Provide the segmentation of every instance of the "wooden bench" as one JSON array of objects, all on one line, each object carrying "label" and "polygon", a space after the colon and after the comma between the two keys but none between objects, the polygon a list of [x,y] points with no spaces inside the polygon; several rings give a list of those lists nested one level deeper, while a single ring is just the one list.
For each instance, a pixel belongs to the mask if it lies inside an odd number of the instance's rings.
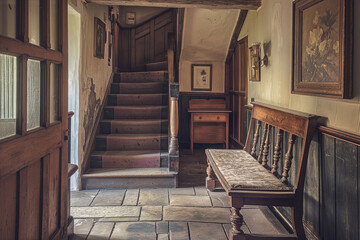
[{"label": "wooden bench", "polygon": [[[247,139],[243,150],[206,149],[208,165],[206,183],[207,188],[212,191],[221,184],[229,196],[231,208],[230,218],[232,226],[230,233],[230,239],[234,240],[253,239],[306,239],[302,222],[303,208],[303,193],[308,154],[310,143],[318,123],[320,117],[284,109],[265,104],[253,103],[253,111]],[[278,236],[271,236],[246,234],[242,231],[243,219],[240,210],[245,205],[283,206],[291,208],[293,217],[292,222],[295,234]],[[295,141],[302,141],[300,158],[293,162],[293,150]],[[288,182],[290,166],[294,165],[297,175],[293,185]],[[285,158],[280,166],[283,137],[288,136],[288,142],[284,142]],[[270,164],[269,156],[272,139],[276,139],[274,143],[273,160]],[[276,136],[271,136],[271,132],[276,132]]]}]

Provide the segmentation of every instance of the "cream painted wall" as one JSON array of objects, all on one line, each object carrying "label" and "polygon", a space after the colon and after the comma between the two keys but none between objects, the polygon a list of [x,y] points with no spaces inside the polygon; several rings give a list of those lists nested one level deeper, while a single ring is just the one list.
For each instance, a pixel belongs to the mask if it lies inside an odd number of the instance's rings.
[{"label": "cream painted wall", "polygon": [[[225,70],[225,66],[224,62],[199,62],[202,64],[212,64],[212,91],[210,92],[217,93],[224,93],[224,82]],[[180,77],[180,84],[179,82],[181,92],[191,92],[191,65],[194,62],[182,60],[184,61],[180,61],[179,67]],[[203,91],[198,91],[201,92],[205,92]],[[192,91],[195,92],[197,91]]]},{"label": "cream painted wall", "polygon": [[[112,70],[112,66],[108,66],[108,50],[109,38],[105,45],[105,53],[104,59],[95,58],[93,53],[94,43],[94,17],[97,17],[103,21],[106,25],[107,35],[111,28],[111,24],[107,17],[108,8],[105,6],[93,4],[83,4],[78,0],[71,0],[70,4],[81,16],[81,30],[80,51],[80,55],[79,100],[79,134],[78,138],[79,140],[79,166],[83,162],[85,146],[88,142],[89,139],[85,139],[85,129],[84,127],[85,115],[88,109],[95,107],[93,114],[94,122],[101,103],[103,100]],[[92,80],[94,85],[94,91],[96,94],[96,100],[99,104],[93,106],[89,106],[89,97],[91,90]],[[70,31],[68,35],[72,35]],[[71,57],[71,52],[68,53]]]},{"label": "cream painted wall", "polygon": [[225,59],[228,52],[229,45],[233,34],[240,11],[241,10],[225,10],[203,9],[195,9],[186,9],[184,16],[184,24],[182,45],[182,49],[179,66],[179,83],[181,92],[191,92],[191,64],[212,64],[212,93],[224,93],[225,71]]},{"label": "cream painted wall", "polygon": [[261,82],[249,82],[248,89],[248,99],[255,98],[255,101],[259,101],[314,114],[326,117],[328,117],[327,126],[357,134],[360,134],[360,67],[360,27],[360,15],[355,13],[360,12],[360,1],[355,1],[354,20],[355,41],[354,52],[354,98],[349,100],[344,100],[291,94],[292,45],[292,0],[268,0],[263,2],[263,7],[258,12],[254,11],[249,11],[242,30],[239,36],[239,40],[248,35],[249,46],[253,43],[257,42],[261,43],[271,41],[271,54],[269,58],[270,65],[266,67],[261,68]]}]

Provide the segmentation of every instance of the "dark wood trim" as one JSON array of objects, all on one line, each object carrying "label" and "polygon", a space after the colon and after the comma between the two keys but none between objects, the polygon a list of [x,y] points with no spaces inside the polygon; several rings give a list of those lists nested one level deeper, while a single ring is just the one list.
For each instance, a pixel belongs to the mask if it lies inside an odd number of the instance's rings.
[{"label": "dark wood trim", "polygon": [[48,127],[50,126],[50,62],[48,61],[43,61],[45,62],[41,62],[41,97],[41,118],[40,116],[41,122],[41,126]]},{"label": "dark wood trim", "polygon": [[42,210],[41,225],[42,229],[41,231],[42,235],[41,239],[48,239],[49,237],[48,229],[49,219],[49,213],[48,208],[50,200],[49,201],[50,179],[50,154],[47,154],[46,156],[42,158],[42,202],[41,200],[42,206]]},{"label": "dark wood trim", "polygon": [[[206,0],[208,1],[198,0],[189,1],[181,0],[156,0],[158,1],[150,0],[135,0],[137,6],[152,7],[180,8],[199,8],[222,9],[241,9],[254,10],[258,9],[261,5],[261,0],[234,0],[230,1],[220,0]],[[121,0],[87,0],[87,2],[105,5],[114,5],[133,6],[135,1]]]},{"label": "dark wood trim", "polygon": [[318,128],[319,132],[325,135],[341,140],[355,145],[360,146],[360,136],[340,130],[324,126],[319,126]]},{"label": "dark wood trim", "polygon": [[241,11],[239,15],[237,23],[234,31],[233,34],[230,44],[226,59],[226,61],[227,63],[230,59],[235,49],[237,41],[238,38],[244,23],[248,12],[247,10],[241,10]]},{"label": "dark wood trim", "polygon": [[208,92],[179,92],[180,95],[189,96],[207,96],[211,97],[215,96],[220,97],[225,97],[229,94],[224,93]]},{"label": "dark wood trim", "polygon": [[104,108],[107,104],[108,96],[110,94],[111,86],[112,82],[113,84],[114,73],[112,73],[109,80],[101,105],[98,110],[92,131],[89,136],[89,140],[86,146],[85,145],[84,156],[84,160],[79,169],[80,181],[79,186],[80,190],[82,188],[81,177],[90,167],[90,156],[91,152],[95,149],[95,138],[98,133],[100,129],[100,121],[102,117]]},{"label": "dark wood trim", "polygon": [[59,64],[63,61],[63,54],[59,52],[49,49],[45,49],[45,48],[28,43],[23,42],[19,40],[6,37],[2,36],[0,36],[0,53],[10,54],[8,53],[10,53],[17,56],[22,55],[27,55],[31,56],[32,59],[40,60],[41,61],[46,60],[46,59]]},{"label": "dark wood trim", "polygon": [[40,3],[40,45],[45,48],[48,49],[50,48],[50,1],[48,0],[41,0]]},{"label": "dark wood trim", "polygon": [[17,117],[17,134],[21,135],[25,135],[26,134],[27,122],[27,63],[28,57],[25,55],[20,57],[18,61],[19,63],[19,80],[18,93],[19,99],[17,107],[18,116]]}]

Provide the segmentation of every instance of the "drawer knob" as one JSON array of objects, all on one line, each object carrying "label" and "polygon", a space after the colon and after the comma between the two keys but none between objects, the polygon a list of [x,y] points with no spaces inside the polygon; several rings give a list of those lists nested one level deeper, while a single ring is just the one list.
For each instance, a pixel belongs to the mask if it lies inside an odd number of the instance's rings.
[{"label": "drawer knob", "polygon": [[202,119],[201,115],[199,118],[200,119]]},{"label": "drawer knob", "polygon": [[218,115],[217,117],[218,121],[220,118]]}]

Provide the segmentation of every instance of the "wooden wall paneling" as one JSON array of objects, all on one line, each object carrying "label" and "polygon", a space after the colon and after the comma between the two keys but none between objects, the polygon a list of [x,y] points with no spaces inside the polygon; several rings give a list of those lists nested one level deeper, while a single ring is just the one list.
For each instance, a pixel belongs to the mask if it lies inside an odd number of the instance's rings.
[{"label": "wooden wall paneling", "polygon": [[140,71],[144,70],[145,56],[145,37],[141,37],[141,38],[135,40],[135,50],[136,48],[135,57],[135,69],[136,71]]},{"label": "wooden wall paneling", "polygon": [[117,53],[118,54],[113,56],[118,56],[118,63],[120,71],[124,71],[132,69],[131,68],[131,53],[130,36],[131,30],[127,29],[120,28],[119,31],[119,40],[118,38],[119,45],[118,43],[119,47]]},{"label": "wooden wall paneling", "polygon": [[321,221],[321,235],[323,239],[334,240],[336,239],[336,200],[336,195],[335,168],[335,163],[336,159],[335,152],[335,139],[326,135],[322,136],[321,149],[322,147],[321,156],[321,213],[320,217]]},{"label": "wooden wall paneling", "polygon": [[17,239],[17,219],[18,211],[17,213],[18,197],[18,188],[17,190],[18,182],[18,176],[17,172],[7,176],[0,179],[0,187],[1,199],[0,210],[1,214],[0,221],[0,236],[4,239]]},{"label": "wooden wall paneling", "polygon": [[167,45],[165,41],[165,27],[160,27],[162,28],[155,29],[154,38],[155,38],[154,49],[154,60],[157,61],[161,60],[164,54],[165,46],[166,45]]},{"label": "wooden wall paneling", "polygon": [[135,70],[136,68],[136,45],[135,43],[136,39],[135,34],[136,29],[131,29],[130,32],[130,52],[129,57],[130,55],[130,60],[131,70]]},{"label": "wooden wall paneling", "polygon": [[144,54],[144,61],[145,63],[149,63],[151,60],[150,51],[151,47],[150,40],[150,34],[148,34],[144,37],[145,39]]},{"label": "wooden wall paneling", "polygon": [[357,239],[359,234],[358,223],[359,219],[358,212],[358,193],[357,172],[358,165],[357,160],[357,147],[340,140],[335,140],[335,145],[336,163],[335,167],[336,171],[336,216],[336,235],[337,239]]},{"label": "wooden wall paneling", "polygon": [[117,22],[113,20],[112,24],[113,26],[112,45],[112,60],[113,72],[118,72],[119,64],[119,57],[120,53],[119,48],[120,41],[119,26]]},{"label": "wooden wall paneling", "polygon": [[[358,184],[360,184],[360,144],[357,148],[358,165]],[[359,205],[358,213],[359,218],[360,216],[360,190],[358,185],[358,207]],[[359,219],[358,222],[358,229],[360,229],[360,221]],[[359,231],[358,235],[359,233],[358,239],[360,239],[360,230]]]},{"label": "wooden wall paneling", "polygon": [[315,134],[311,143],[309,150],[309,154],[304,187],[304,218],[308,225],[312,227],[314,232],[320,232],[320,204],[319,206],[320,198],[320,175],[321,143],[320,145],[321,135],[319,140],[319,134]]}]

